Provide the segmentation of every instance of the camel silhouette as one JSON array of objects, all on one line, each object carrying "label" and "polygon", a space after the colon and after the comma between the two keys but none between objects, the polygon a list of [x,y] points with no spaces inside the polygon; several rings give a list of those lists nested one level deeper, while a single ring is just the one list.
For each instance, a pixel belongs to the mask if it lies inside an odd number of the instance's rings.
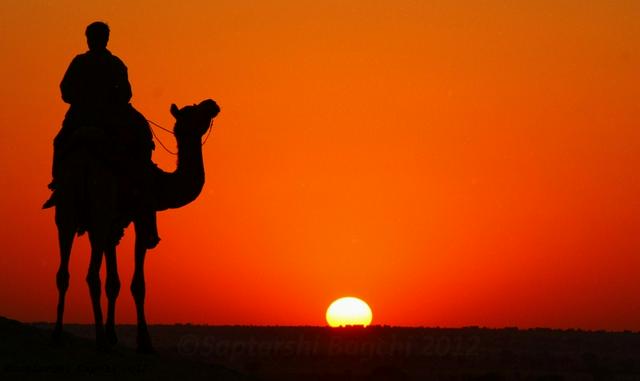
[{"label": "camel silhouette", "polygon": [[[122,215],[118,213],[118,178],[112,166],[96,153],[102,143],[102,136],[89,128],[78,129],[79,138],[82,142],[77,149],[69,153],[65,163],[64,174],[60,179],[59,192],[55,207],[55,222],[57,227],[60,255],[60,264],[56,276],[58,298],[56,322],[53,333],[54,341],[59,342],[62,338],[65,297],[69,284],[69,263],[72,245],[76,233],[88,232],[91,249],[91,257],[86,279],[90,293],[95,322],[96,344],[101,351],[118,342],[115,331],[115,305],[120,289],[120,282],[117,269],[116,250],[123,224]],[[154,165],[151,166],[152,193],[155,199],[154,208],[158,211],[182,207],[195,200],[203,188],[205,180],[201,138],[211,126],[212,120],[221,111],[215,101],[208,99],[197,105],[187,106],[180,109],[174,104],[169,110],[176,120],[173,131],[177,142],[178,152],[177,169],[173,172],[166,172]],[[133,221],[135,233],[135,266],[130,289],[136,305],[137,319],[137,350],[146,354],[153,351],[146,321],[144,308],[145,294],[144,262],[147,249],[144,240],[140,239],[142,225],[133,214],[132,221],[125,221],[124,226]],[[106,323],[104,323],[100,301],[101,293],[100,270],[104,256],[106,264],[105,290],[108,302]]]}]

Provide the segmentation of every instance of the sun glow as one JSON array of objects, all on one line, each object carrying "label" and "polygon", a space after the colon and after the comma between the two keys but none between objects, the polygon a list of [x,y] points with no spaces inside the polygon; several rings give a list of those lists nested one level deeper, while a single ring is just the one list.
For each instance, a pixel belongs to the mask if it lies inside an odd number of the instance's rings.
[{"label": "sun glow", "polygon": [[353,297],[344,297],[334,301],[327,310],[326,315],[326,319],[329,326],[334,327],[357,325],[360,326],[366,326],[370,324],[372,320],[372,312],[367,303],[360,299]]}]

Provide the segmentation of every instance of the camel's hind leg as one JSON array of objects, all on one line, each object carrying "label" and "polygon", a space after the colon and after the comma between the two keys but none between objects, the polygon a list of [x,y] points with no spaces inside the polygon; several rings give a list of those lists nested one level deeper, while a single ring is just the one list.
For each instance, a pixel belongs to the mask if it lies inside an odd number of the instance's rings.
[{"label": "camel's hind leg", "polygon": [[58,235],[60,255],[60,263],[59,268],[56,274],[56,284],[58,291],[58,298],[56,322],[52,336],[55,343],[59,343],[61,340],[63,324],[63,319],[66,293],[68,289],[70,276],[69,271],[69,263],[71,252],[75,231],[72,229],[66,229],[58,228]]},{"label": "camel's hind leg", "polygon": [[102,264],[103,252],[104,251],[100,245],[95,245],[90,234],[91,246],[91,256],[88,273],[86,279],[88,286],[94,315],[96,335],[96,342],[98,349],[102,350],[107,348],[105,337],[101,304],[101,288],[100,269]]},{"label": "camel's hind leg", "polygon": [[106,275],[105,289],[108,302],[106,324],[105,323],[106,338],[109,345],[113,345],[117,343],[117,338],[115,330],[115,308],[117,297],[118,297],[121,285],[118,273],[117,265],[116,250],[115,246],[109,248],[105,251]]},{"label": "camel's hind leg", "polygon": [[131,291],[136,305],[137,317],[137,350],[141,353],[153,353],[153,349],[146,321],[144,307],[146,291],[144,273],[144,262],[147,249],[143,239],[138,237],[142,237],[138,224],[134,222],[136,234],[135,247],[135,264],[133,278],[131,284]]}]

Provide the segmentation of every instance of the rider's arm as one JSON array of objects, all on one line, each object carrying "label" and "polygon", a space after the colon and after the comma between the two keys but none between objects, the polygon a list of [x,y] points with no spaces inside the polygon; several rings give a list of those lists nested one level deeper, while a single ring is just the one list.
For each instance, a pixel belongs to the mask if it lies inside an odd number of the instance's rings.
[{"label": "rider's arm", "polygon": [[64,76],[60,85],[61,92],[63,101],[69,104],[73,104],[78,102],[81,95],[81,90],[80,88],[81,84],[79,79],[80,63],[80,59],[77,55],[72,61],[67,70]]},{"label": "rider's arm", "polygon": [[126,66],[121,60],[117,59],[117,72],[116,85],[115,83],[117,93],[118,101],[124,103],[129,103],[132,96],[132,91],[130,83],[128,79],[128,71]]}]

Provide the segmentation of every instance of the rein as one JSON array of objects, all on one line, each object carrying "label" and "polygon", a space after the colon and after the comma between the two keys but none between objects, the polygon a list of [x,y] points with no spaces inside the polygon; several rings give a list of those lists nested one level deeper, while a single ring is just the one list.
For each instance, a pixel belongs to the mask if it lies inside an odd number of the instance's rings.
[{"label": "rein", "polygon": [[[151,129],[152,134],[155,139],[166,152],[172,155],[177,155],[177,152],[169,150],[156,134],[153,128]],[[166,128],[151,120],[146,119],[151,125],[156,127],[162,130],[175,136],[174,132]],[[211,133],[212,129],[213,122],[213,118],[212,118],[208,128],[207,133],[204,139],[201,143],[202,147],[206,143]]]}]

